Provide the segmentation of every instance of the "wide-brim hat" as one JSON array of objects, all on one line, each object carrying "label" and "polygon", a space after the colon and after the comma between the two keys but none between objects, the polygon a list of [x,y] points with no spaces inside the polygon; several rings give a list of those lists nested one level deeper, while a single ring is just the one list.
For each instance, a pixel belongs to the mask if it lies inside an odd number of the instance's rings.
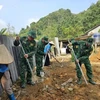
[{"label": "wide-brim hat", "polygon": [[54,45],[54,43],[55,42],[51,41],[48,43]]},{"label": "wide-brim hat", "polygon": [[90,43],[93,43],[94,39],[93,38],[89,38],[86,40]]},{"label": "wide-brim hat", "polygon": [[5,45],[1,44],[3,45],[0,45],[0,64],[9,64],[13,62],[14,60],[7,48],[6,49]]}]

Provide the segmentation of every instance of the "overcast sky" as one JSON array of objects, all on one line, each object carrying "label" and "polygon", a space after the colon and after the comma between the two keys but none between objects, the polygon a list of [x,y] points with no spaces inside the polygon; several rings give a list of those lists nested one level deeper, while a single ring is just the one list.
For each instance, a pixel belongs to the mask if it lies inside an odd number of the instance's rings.
[{"label": "overcast sky", "polygon": [[19,32],[21,28],[24,28],[32,22],[34,21],[35,22],[39,20],[40,18],[45,16],[52,12],[56,11],[62,8],[65,9],[70,9],[72,13],[78,13],[83,11],[90,7],[90,5],[97,2],[99,0],[0,0],[0,29],[4,27],[7,27],[8,23],[10,23],[10,25],[15,27],[15,31],[18,32]]}]

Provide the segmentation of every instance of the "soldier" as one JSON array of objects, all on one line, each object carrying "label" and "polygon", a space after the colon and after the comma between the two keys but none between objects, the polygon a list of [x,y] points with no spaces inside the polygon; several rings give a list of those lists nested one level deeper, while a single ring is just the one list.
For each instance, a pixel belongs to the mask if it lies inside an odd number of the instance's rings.
[{"label": "soldier", "polygon": [[[36,38],[36,32],[32,30],[30,32],[29,30],[28,37],[24,37],[20,38],[20,42],[18,37],[16,37],[16,40],[14,41],[14,45],[17,46],[21,43],[22,46],[26,54],[23,53],[23,50],[21,50],[20,57],[20,70],[21,74],[20,72],[21,83],[21,87],[24,88],[25,88],[26,84],[27,81],[27,84],[32,85],[36,84],[32,81],[32,73],[26,60],[27,59],[28,59],[32,69],[33,69],[33,54],[37,53],[36,52],[36,41],[33,39]],[[27,77],[26,74],[26,70],[27,72]]]},{"label": "soldier", "polygon": [[48,43],[48,39],[45,35],[37,44],[37,48],[36,57],[36,73],[38,77],[41,77],[40,72],[41,70],[42,72],[43,60],[43,56],[45,55],[44,50],[45,45]]},{"label": "soldier", "polygon": [[[90,83],[94,85],[96,84],[92,79],[93,77],[92,70],[90,62],[89,57],[90,56],[93,49],[92,45],[93,41],[92,37],[91,39],[87,39],[87,41],[82,41],[78,42],[79,46],[79,49],[77,55],[77,61],[76,62],[80,64],[80,67],[82,63],[85,65],[86,71],[87,76],[89,80],[87,81]],[[82,74],[78,65],[76,66],[77,68],[77,74],[78,80],[78,84],[81,84],[82,83],[81,76],[82,78]]]}]

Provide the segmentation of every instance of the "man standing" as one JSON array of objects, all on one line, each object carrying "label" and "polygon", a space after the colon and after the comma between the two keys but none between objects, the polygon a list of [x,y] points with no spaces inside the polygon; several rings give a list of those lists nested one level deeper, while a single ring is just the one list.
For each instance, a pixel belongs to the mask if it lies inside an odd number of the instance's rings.
[{"label": "man standing", "polygon": [[[79,49],[77,55],[77,61],[76,62],[80,64],[81,67],[82,63],[85,65],[86,71],[87,76],[89,80],[87,81],[90,83],[94,85],[97,84],[91,79],[93,79],[93,75],[91,66],[90,62],[89,57],[90,56],[93,49],[92,45],[93,41],[92,37],[91,39],[87,39],[87,41],[84,41],[78,42],[79,46]],[[81,77],[82,79],[82,74],[78,65],[75,67],[77,68],[76,72],[77,70],[78,84],[80,84],[82,83]]]},{"label": "man standing", "polygon": [[41,77],[40,72],[41,70],[42,72],[43,60],[43,56],[45,55],[44,50],[45,45],[48,43],[48,39],[45,35],[37,44],[37,48],[36,57],[36,73],[38,77]]},{"label": "man standing", "polygon": [[[3,77],[5,80],[4,84],[3,82],[4,87],[3,87],[7,94],[9,98],[9,100],[15,100],[15,97],[13,91],[11,87],[11,82],[9,70],[8,70],[4,73]],[[7,65],[4,66],[9,67]]]},{"label": "man standing", "polygon": [[[15,100],[15,97],[13,91],[11,87],[11,82],[9,70],[8,65],[9,64],[13,62],[13,58],[5,46],[6,45],[0,45],[0,82],[1,88],[2,86],[3,84],[3,88],[6,92],[9,98],[9,100]],[[3,83],[1,79],[2,78],[2,76],[5,81]],[[0,97],[1,95],[3,93],[0,93]],[[1,86],[1,82],[2,84]],[[1,90],[0,92],[2,92]]]},{"label": "man standing", "polygon": [[[15,42],[14,40],[14,45],[17,46],[21,43],[22,49],[20,55],[20,70],[21,74],[20,72],[21,83],[21,87],[24,88],[25,88],[26,84],[27,81],[27,84],[32,85],[34,85],[34,82],[32,80],[32,71],[31,71],[28,63],[26,59],[28,59],[28,60],[30,64],[32,69],[33,69],[33,54],[37,53],[36,52],[36,41],[34,40],[36,37],[36,32],[32,30],[30,32],[29,30],[28,37],[23,37],[19,39],[17,36]],[[23,51],[23,49],[25,51],[25,55]],[[27,75],[26,77],[26,73],[27,71]]]}]

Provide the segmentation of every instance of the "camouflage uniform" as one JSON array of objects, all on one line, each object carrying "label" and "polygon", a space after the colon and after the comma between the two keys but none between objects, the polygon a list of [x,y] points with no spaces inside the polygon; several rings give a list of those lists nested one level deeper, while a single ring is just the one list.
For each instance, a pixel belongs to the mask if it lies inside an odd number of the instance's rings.
[{"label": "camouflage uniform", "polygon": [[[77,58],[77,55],[79,44],[74,40],[71,41],[73,48],[74,52]],[[73,57],[72,56],[72,60],[76,61],[75,60],[74,55],[72,51],[71,53]],[[76,64],[76,63],[75,62],[75,64]]]},{"label": "camouflage uniform", "polygon": [[[93,49],[92,44],[92,43],[85,41],[80,41],[79,43],[78,41],[79,47],[79,49],[77,54],[77,58],[79,61],[80,67],[82,63],[84,64],[86,69],[86,73],[90,83],[94,85],[95,83],[95,81],[94,83],[92,79],[93,77],[92,70],[90,62],[89,57],[90,56]],[[78,65],[76,66],[77,68],[77,76],[79,80],[78,79],[78,84],[81,84],[82,81],[81,80],[82,74]]]},{"label": "camouflage uniform", "polygon": [[[40,72],[41,70],[42,72],[43,60],[43,56],[45,55],[44,50],[45,45],[48,43],[48,38],[47,37],[43,37],[37,44],[37,48],[36,57],[36,72],[37,76],[41,77]],[[44,41],[44,42],[43,43],[43,41]]]},{"label": "camouflage uniform", "polygon": [[[30,41],[29,42],[28,37],[22,37],[21,39],[20,37],[20,42],[17,40],[14,41],[14,45],[17,46],[20,44],[21,41],[21,45],[22,45],[26,55],[27,53],[28,55],[28,59],[32,69],[33,69],[33,54],[37,53],[36,52],[36,41],[34,39]],[[29,67],[25,57],[24,58],[23,50],[21,50],[20,55],[20,75],[22,87],[25,87],[26,79],[28,84],[29,82],[31,85],[32,79],[32,73]],[[34,36],[35,33],[33,33],[30,31],[28,35],[32,37],[33,38],[35,38],[35,34]],[[27,75],[26,77],[26,73],[27,71]]]}]

